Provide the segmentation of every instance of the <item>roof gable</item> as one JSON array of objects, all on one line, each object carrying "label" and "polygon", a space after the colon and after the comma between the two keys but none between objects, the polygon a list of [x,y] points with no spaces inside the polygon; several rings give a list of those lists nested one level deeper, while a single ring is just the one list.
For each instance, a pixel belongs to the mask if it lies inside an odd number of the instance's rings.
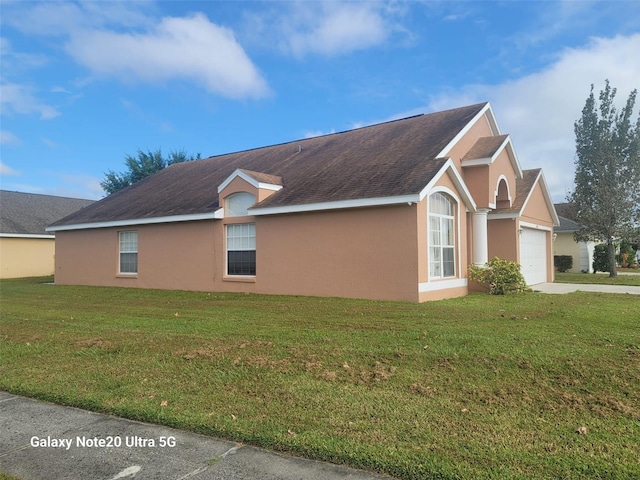
[{"label": "roof gable", "polygon": [[468,167],[493,164],[502,152],[506,150],[509,160],[517,178],[522,178],[522,171],[511,141],[510,135],[501,135],[497,136],[479,138],[476,143],[462,159],[461,163],[462,167]]},{"label": "roof gable", "polygon": [[559,225],[560,221],[553,204],[542,170],[543,169],[536,169],[524,170],[522,178],[516,179],[516,197],[510,208],[498,208],[489,213],[489,218],[514,218],[522,215],[534,191],[536,185],[540,184],[545,202],[553,220],[553,225]]}]

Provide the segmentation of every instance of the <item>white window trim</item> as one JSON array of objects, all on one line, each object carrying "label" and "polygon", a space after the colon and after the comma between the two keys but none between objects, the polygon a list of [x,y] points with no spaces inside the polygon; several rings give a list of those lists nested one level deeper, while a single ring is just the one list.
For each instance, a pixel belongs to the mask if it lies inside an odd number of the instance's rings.
[{"label": "white window trim", "polygon": [[[254,235],[256,235],[256,242],[257,240],[257,231],[255,226],[255,222],[247,222],[245,223],[232,223],[225,225],[225,256],[224,277],[230,279],[255,279],[256,275],[247,275],[229,274],[228,263],[228,255],[229,251],[228,244],[228,230],[230,226],[243,225],[247,225],[249,224],[254,225]],[[231,251],[252,251],[256,252],[257,257],[257,244],[253,249],[235,249]],[[256,272],[257,270],[257,258],[256,259]]]},{"label": "white window trim", "polygon": [[[137,230],[124,230],[118,232],[118,275],[129,276],[134,276],[138,275],[139,269],[139,238]],[[135,253],[136,255],[136,272],[122,272],[122,253],[128,254]],[[122,237],[121,239],[123,233],[136,233],[136,251],[123,251],[122,248]]]},{"label": "white window trim", "polygon": [[461,266],[459,264],[459,259],[461,259],[461,243],[460,239],[461,223],[461,211],[460,200],[456,194],[452,190],[445,186],[436,186],[430,190],[428,195],[426,196],[427,200],[427,256],[429,259],[429,249],[430,245],[429,238],[429,198],[435,193],[444,193],[450,196],[454,200],[456,209],[455,217],[457,217],[457,221],[453,221],[456,229],[455,233],[456,243],[454,246],[454,255],[456,255],[454,259],[455,273],[453,277],[431,277],[429,264],[427,264],[427,273],[428,283],[432,280],[437,280],[439,284],[449,280],[443,280],[446,279],[459,278]]}]

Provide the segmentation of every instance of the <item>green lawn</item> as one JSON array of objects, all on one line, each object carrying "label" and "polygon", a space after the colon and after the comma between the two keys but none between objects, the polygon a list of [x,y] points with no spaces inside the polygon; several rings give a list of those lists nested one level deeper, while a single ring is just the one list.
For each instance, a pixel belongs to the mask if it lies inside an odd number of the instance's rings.
[{"label": "green lawn", "polygon": [[640,286],[640,273],[631,275],[627,274],[620,274],[614,278],[610,278],[607,274],[597,273],[599,274],[576,273],[565,273],[555,272],[555,283],[562,283],[593,284],[621,285],[628,286]]},{"label": "green lawn", "polygon": [[[640,479],[640,302],[634,296],[580,293],[558,296],[531,294],[502,297],[474,295],[459,299],[421,304],[299,297],[53,286],[33,279],[1,282],[0,388],[7,391],[136,419],[168,425],[309,457],[365,468],[408,479]],[[576,432],[586,426],[586,435]]]}]

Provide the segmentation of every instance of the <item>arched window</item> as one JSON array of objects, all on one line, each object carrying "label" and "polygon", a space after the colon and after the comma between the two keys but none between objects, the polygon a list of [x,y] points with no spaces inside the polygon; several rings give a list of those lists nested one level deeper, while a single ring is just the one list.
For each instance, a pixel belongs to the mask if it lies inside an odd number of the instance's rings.
[{"label": "arched window", "polygon": [[499,180],[498,187],[496,195],[496,208],[509,208],[511,205],[508,188],[507,181],[503,178]]},{"label": "arched window", "polygon": [[245,216],[249,215],[248,210],[255,202],[255,197],[253,194],[245,192],[240,192],[229,195],[225,200],[225,217]]},{"label": "arched window", "polygon": [[429,242],[429,278],[439,278],[453,277],[456,275],[455,254],[455,241],[456,237],[455,226],[455,202],[448,195],[438,192],[429,196],[429,221],[428,226],[429,230],[428,234]]}]

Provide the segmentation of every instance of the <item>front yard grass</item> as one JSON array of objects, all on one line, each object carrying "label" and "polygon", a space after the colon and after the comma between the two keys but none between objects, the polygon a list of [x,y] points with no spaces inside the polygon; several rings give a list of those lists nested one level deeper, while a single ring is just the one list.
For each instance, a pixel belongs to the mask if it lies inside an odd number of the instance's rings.
[{"label": "front yard grass", "polygon": [[41,279],[2,281],[0,340],[0,388],[10,392],[135,419],[167,425],[318,459],[364,468],[407,479],[640,479],[640,303],[635,296],[576,292],[563,296],[531,294],[498,297],[478,294],[452,300],[418,304],[340,299],[44,285]]},{"label": "front yard grass", "polygon": [[566,273],[556,272],[554,281],[557,283],[593,284],[619,285],[628,286],[640,286],[640,271],[636,274],[619,274],[617,277],[611,278],[607,274],[601,273],[596,274],[578,273]]}]

